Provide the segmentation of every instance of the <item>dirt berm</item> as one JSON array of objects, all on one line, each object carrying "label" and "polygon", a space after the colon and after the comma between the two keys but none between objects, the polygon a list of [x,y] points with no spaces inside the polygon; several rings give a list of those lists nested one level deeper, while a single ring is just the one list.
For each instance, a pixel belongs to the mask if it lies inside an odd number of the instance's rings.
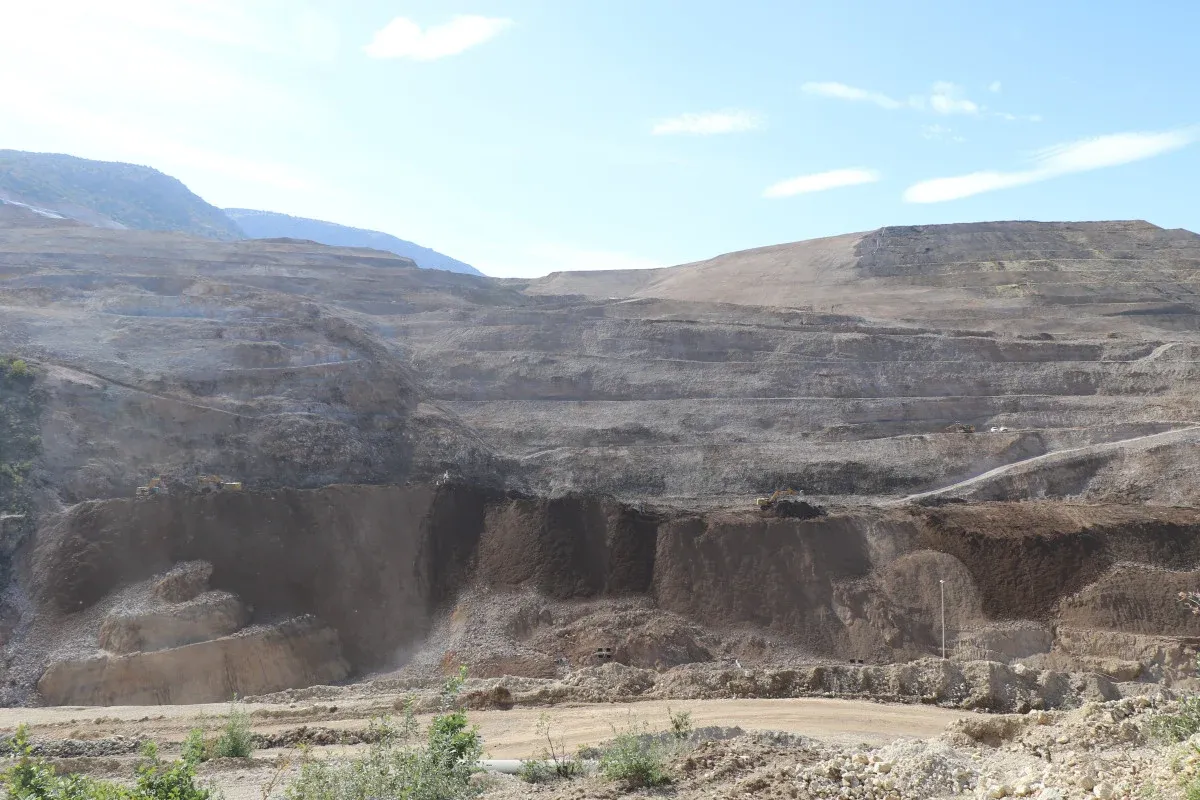
[{"label": "dirt berm", "polygon": [[[18,633],[6,645],[11,681],[31,681],[75,639],[75,654],[95,652],[103,619],[96,609],[109,608],[127,587],[149,581],[182,561],[211,563],[211,589],[239,596],[255,626],[308,614],[335,632],[350,671],[359,674],[439,661],[445,652],[487,673],[544,675],[560,661],[585,664],[598,647],[614,647],[615,659],[643,668],[729,657],[762,663],[801,659],[903,661],[937,653],[940,646],[940,581],[945,581],[946,619],[951,648],[961,641],[1000,659],[1081,659],[1094,636],[1128,633],[1129,647],[1108,650],[1108,659],[1144,660],[1132,674],[1161,679],[1173,665],[1164,657],[1147,655],[1146,636],[1174,635],[1178,662],[1190,637],[1200,636],[1200,620],[1179,611],[1174,593],[1195,583],[1200,556],[1200,512],[1188,509],[1031,503],[831,510],[826,517],[804,520],[765,517],[755,510],[706,514],[641,510],[606,498],[531,499],[473,487],[411,485],[172,496],[82,503],[42,524],[19,577],[32,604],[8,603],[4,613]],[[25,632],[58,631],[52,644]],[[1060,621],[1070,628],[1070,637],[1056,636]],[[107,702],[129,702],[106,689]]]}]

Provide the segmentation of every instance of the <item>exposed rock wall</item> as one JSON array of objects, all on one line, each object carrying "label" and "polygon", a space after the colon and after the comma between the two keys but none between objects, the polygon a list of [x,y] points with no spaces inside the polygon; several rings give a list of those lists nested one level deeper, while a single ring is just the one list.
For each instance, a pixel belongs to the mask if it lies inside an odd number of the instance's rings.
[{"label": "exposed rock wall", "polygon": [[[538,675],[553,670],[556,657],[585,658],[595,647],[619,645],[619,657],[648,663],[717,654],[716,642],[689,631],[678,646],[657,651],[648,640],[677,638],[681,623],[655,623],[654,612],[712,631],[754,630],[816,658],[902,660],[940,652],[943,588],[949,643],[1009,658],[1027,657],[1030,647],[1049,649],[1058,623],[1079,631],[1200,637],[1200,620],[1179,610],[1174,593],[1193,584],[1200,561],[1200,511],[1030,503],[843,509],[809,521],[769,517],[752,510],[706,514],[640,510],[605,498],[533,499],[467,486],[336,486],[312,491],[286,490],[79,504],[39,532],[28,578],[44,609],[69,616],[131,581],[146,580],[182,561],[210,561],[212,589],[236,593],[250,610],[252,623],[309,613],[336,632],[352,672],[398,666],[423,646],[438,620],[469,588],[484,599],[526,592],[560,603],[627,597],[651,603],[635,623],[646,641],[629,639],[620,613],[562,627],[531,606],[508,620],[494,603],[495,622],[477,625],[452,617],[446,648],[469,660],[473,652],[500,671],[527,663]],[[1047,634],[1004,634],[996,624],[1030,624]],[[768,652],[748,639],[730,652]],[[513,641],[486,637],[507,625]],[[144,650],[156,639],[141,632]]]}]

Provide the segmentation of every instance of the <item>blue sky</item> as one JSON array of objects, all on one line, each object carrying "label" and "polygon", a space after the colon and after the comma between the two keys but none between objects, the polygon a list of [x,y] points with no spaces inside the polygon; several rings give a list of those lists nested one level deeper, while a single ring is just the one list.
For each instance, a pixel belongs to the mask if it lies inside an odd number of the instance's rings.
[{"label": "blue sky", "polygon": [[842,2],[674,0],[373,0],[63,0],[53,4],[0,2],[0,146],[148,164],[175,176],[216,205],[261,208],[382,230],[450,254],[497,276],[536,276],[553,270],[666,266],[746,248],[891,225],[999,219],[1146,219],[1163,226],[1200,230],[1200,93],[1199,4],[1190,2]]}]

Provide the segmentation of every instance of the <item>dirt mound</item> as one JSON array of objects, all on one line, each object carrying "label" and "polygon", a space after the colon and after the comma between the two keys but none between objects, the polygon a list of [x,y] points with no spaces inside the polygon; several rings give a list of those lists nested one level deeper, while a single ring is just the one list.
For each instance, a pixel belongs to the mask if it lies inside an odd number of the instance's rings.
[{"label": "dirt mound", "polygon": [[153,588],[155,596],[167,603],[182,603],[193,599],[207,590],[212,571],[212,565],[207,562],[196,561],[178,565],[156,582]]}]

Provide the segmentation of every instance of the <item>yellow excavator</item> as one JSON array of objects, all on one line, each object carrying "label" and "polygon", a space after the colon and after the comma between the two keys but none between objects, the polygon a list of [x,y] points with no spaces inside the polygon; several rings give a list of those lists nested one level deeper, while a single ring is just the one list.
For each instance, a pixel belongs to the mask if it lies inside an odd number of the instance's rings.
[{"label": "yellow excavator", "polygon": [[799,493],[795,490],[790,488],[788,489],[778,490],[766,497],[758,497],[756,500],[757,507],[764,510],[772,508],[781,498],[797,496]]},{"label": "yellow excavator", "polygon": [[207,493],[221,491],[242,491],[243,487],[243,483],[239,481],[226,481],[219,475],[199,475],[196,480],[197,489],[202,493]]}]

